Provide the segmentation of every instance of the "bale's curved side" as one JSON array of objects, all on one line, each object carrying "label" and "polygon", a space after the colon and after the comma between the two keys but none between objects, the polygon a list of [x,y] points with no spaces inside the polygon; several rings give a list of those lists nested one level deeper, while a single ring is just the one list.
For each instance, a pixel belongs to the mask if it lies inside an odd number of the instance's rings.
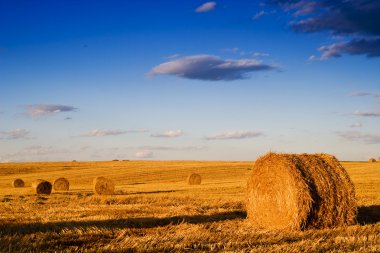
[{"label": "bale's curved side", "polygon": [[200,185],[201,183],[201,177],[200,175],[196,173],[194,173],[190,174],[187,178],[187,183],[190,185]]},{"label": "bale's curved side", "polygon": [[103,177],[98,177],[94,179],[93,184],[93,189],[96,194],[101,195],[111,195],[114,193],[115,187],[114,182],[111,180],[107,178]]},{"label": "bale's curved side", "polygon": [[69,182],[66,178],[62,177],[57,179],[56,179],[53,184],[53,187],[54,191],[68,191],[69,189]]},{"label": "bale's curved side", "polygon": [[23,180],[19,178],[15,179],[12,183],[13,187],[17,188],[21,188],[25,186],[25,184]]},{"label": "bale's curved side", "polygon": [[309,155],[309,154],[296,155],[292,154],[278,154],[270,153],[257,160],[253,167],[252,172],[247,184],[246,204],[248,219],[255,225],[259,227],[292,230],[299,230],[307,228],[327,228],[348,225],[355,223],[357,213],[354,187],[345,170],[333,156],[322,154]]},{"label": "bale's curved side", "polygon": [[309,187],[303,179],[303,176],[297,168],[298,161],[289,155],[278,155],[273,153],[269,153],[256,161],[253,167],[252,172],[247,184],[246,202],[247,216],[251,223],[257,227],[295,230],[305,226],[312,201],[312,197],[307,189]]},{"label": "bale's curved side", "polygon": [[334,227],[339,226],[352,225],[357,222],[357,214],[358,214],[356,197],[355,192],[355,187],[349,176],[347,172],[337,159],[334,156],[326,154],[318,154],[331,166],[329,167],[333,170],[332,174],[337,174],[337,177],[335,177],[336,195],[336,201],[337,202],[333,203],[339,207],[331,211],[332,217],[331,226],[327,227]]},{"label": "bale's curved side", "polygon": [[52,188],[52,184],[50,182],[40,179],[38,179],[32,183],[32,188],[34,188],[36,194],[51,194]]}]

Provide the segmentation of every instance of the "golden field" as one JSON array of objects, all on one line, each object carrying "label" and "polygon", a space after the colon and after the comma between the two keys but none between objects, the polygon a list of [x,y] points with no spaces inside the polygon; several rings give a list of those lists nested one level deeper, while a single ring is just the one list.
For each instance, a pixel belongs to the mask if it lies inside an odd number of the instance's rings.
[{"label": "golden field", "polygon": [[[350,227],[298,232],[270,231],[255,229],[245,219],[244,197],[246,184],[253,162],[143,161],[113,161],[111,162],[50,162],[28,163],[0,163],[0,252],[190,252],[364,252],[380,252],[380,162],[373,163],[363,162],[342,162],[354,183],[359,207],[358,224]],[[70,190],[66,192],[54,192],[50,195],[35,195],[31,186],[32,181],[41,178],[51,182],[60,177],[66,177],[70,182]],[[116,183],[116,194],[111,196],[95,196],[92,191],[92,180],[99,175],[111,178]],[[187,185],[185,181],[188,174],[195,172],[202,176],[202,185]],[[23,188],[12,188],[12,181],[17,178],[22,178],[27,185]]]}]

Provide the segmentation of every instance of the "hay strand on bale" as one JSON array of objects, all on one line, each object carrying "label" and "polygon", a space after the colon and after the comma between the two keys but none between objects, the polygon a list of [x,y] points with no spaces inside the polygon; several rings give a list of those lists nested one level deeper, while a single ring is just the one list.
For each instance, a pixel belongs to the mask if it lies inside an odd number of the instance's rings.
[{"label": "hay strand on bale", "polygon": [[370,162],[376,162],[376,160],[377,159],[371,158],[367,161]]},{"label": "hay strand on bale", "polygon": [[32,183],[32,187],[34,188],[36,194],[51,194],[52,188],[52,184],[50,182],[40,179],[38,179]]},{"label": "hay strand on bale", "polygon": [[251,175],[247,182],[246,203],[248,220],[257,227],[272,229],[299,230],[310,228],[329,228],[355,224],[356,222],[357,210],[354,186],[346,171],[334,156],[323,154],[312,155],[308,154],[281,154],[269,153],[259,158],[254,164]]},{"label": "hay strand on bale", "polygon": [[98,177],[94,179],[93,184],[93,188],[95,193],[99,195],[111,195],[114,193],[115,187],[114,182],[111,180],[107,178],[103,177]]},{"label": "hay strand on bale", "polygon": [[12,183],[13,187],[18,188],[24,187],[25,185],[24,181],[22,179],[19,178],[15,179]]},{"label": "hay strand on bale", "polygon": [[54,191],[68,191],[69,189],[69,182],[66,178],[62,177],[57,179],[56,179],[53,184],[53,187]]},{"label": "hay strand on bale", "polygon": [[187,178],[187,183],[190,185],[200,185],[201,183],[201,176],[199,174],[194,173],[190,174]]}]

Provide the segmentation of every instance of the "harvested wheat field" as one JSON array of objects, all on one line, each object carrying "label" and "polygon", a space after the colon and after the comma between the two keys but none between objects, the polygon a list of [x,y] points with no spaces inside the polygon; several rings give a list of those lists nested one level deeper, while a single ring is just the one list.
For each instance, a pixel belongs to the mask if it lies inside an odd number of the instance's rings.
[{"label": "harvested wheat field", "polygon": [[[248,221],[245,206],[245,197],[247,181],[252,172],[253,162],[208,162],[186,161],[115,161],[111,162],[76,162],[0,163],[0,252],[190,252],[361,252],[380,252],[380,163],[356,162],[342,162],[343,166],[347,171],[355,187],[358,210],[357,224],[334,228],[324,229],[309,228],[302,231],[290,231],[261,229],[254,226]],[[60,177],[70,178],[70,191],[58,192],[53,191],[50,195],[36,195],[30,183],[40,178],[51,182]],[[95,195],[93,191],[93,179],[100,175],[113,181],[115,186],[114,195]],[[202,184],[196,186],[187,184],[186,179],[194,170],[202,176]],[[10,182],[19,176],[25,181],[25,188],[14,188]]]}]

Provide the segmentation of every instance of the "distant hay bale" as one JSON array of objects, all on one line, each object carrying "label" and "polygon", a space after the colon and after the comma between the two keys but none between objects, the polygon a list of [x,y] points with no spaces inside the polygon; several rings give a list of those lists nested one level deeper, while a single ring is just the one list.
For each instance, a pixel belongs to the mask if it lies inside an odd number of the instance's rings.
[{"label": "distant hay bale", "polygon": [[376,162],[376,160],[377,159],[371,158],[367,161],[370,162]]},{"label": "distant hay bale", "polygon": [[201,176],[199,174],[194,173],[190,174],[187,178],[187,183],[190,185],[200,185],[201,183]]},{"label": "distant hay bale", "polygon": [[103,177],[98,177],[94,179],[93,184],[93,188],[95,193],[99,195],[111,195],[114,193],[115,187],[114,182],[111,180],[107,178]]},{"label": "distant hay bale", "polygon": [[69,182],[66,178],[62,177],[57,179],[56,179],[53,184],[53,187],[54,191],[68,191],[69,189]]},{"label": "distant hay bale", "polygon": [[18,188],[24,187],[25,185],[24,181],[21,179],[18,178],[16,179],[12,182],[13,187]]},{"label": "distant hay bale", "polygon": [[32,183],[32,186],[35,190],[36,194],[51,194],[52,188],[52,184],[50,182],[40,179],[38,179]]},{"label": "distant hay bale", "polygon": [[357,210],[354,186],[346,171],[334,156],[323,154],[282,154],[268,153],[257,160],[253,166],[252,173],[247,183],[246,204],[248,220],[257,227],[270,229],[301,230],[309,228],[329,228],[350,225],[356,223]]}]

